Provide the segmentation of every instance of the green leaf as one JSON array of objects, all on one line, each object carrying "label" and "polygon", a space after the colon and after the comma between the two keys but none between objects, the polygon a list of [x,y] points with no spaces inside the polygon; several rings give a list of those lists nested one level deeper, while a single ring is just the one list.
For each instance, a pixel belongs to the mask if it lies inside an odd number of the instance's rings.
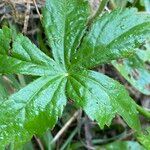
[{"label": "green leaf", "polygon": [[33,134],[41,134],[46,131],[49,127],[52,128],[55,124],[58,118],[62,113],[64,105],[66,105],[66,101],[65,90],[66,80],[63,76],[57,75],[52,77],[48,76],[42,77],[38,79],[29,85],[10,97],[7,101],[3,102],[0,106],[0,147],[2,147],[9,143],[14,141],[18,144],[21,144],[25,142],[31,138]]},{"label": "green leaf", "polygon": [[137,10],[132,8],[133,9],[118,9],[113,11],[109,14],[106,14],[101,17],[98,18],[93,24],[89,32],[85,38],[84,39],[80,49],[79,50],[74,56],[72,62],[72,68],[82,66],[82,67],[91,68],[104,63],[108,63],[112,60],[114,60],[120,58],[128,57],[134,53],[134,49],[140,45],[150,34],[150,16],[142,13],[138,13]]},{"label": "green leaf", "polygon": [[150,42],[147,42],[145,45],[145,49],[144,47],[140,49],[137,49],[136,54],[139,58],[141,61],[145,63],[146,62],[150,62]]},{"label": "green leaf", "polygon": [[145,44],[145,48],[147,48],[143,50],[142,48],[137,50],[135,56],[130,58],[131,59],[127,59],[116,61],[112,61],[113,66],[117,69],[126,80],[134,87],[142,93],[148,95],[150,95],[150,72],[146,63],[146,62],[150,62],[150,45],[148,42]]},{"label": "green leaf", "polygon": [[0,103],[5,99],[8,97],[8,93],[7,93],[6,89],[3,84],[2,76],[0,74]]},{"label": "green leaf", "polygon": [[139,58],[135,56],[135,57],[128,59],[122,60],[117,62],[115,61],[112,62],[113,65],[126,80],[138,90],[142,93],[146,95],[150,95],[150,71],[146,69],[146,66]]},{"label": "green leaf", "polygon": [[105,124],[110,126],[111,121],[115,116],[117,114],[121,115],[128,124],[131,127],[138,130],[140,128],[140,124],[137,115],[136,107],[135,104],[129,96],[127,92],[122,85],[110,78],[102,74],[92,71],[80,71],[82,72],[71,73],[71,75],[68,79],[67,86],[67,91],[69,98],[73,99],[76,105],[82,107],[89,116],[91,119],[96,120],[101,128],[103,128]]},{"label": "green leaf", "polygon": [[46,133],[43,133],[45,134],[40,137],[40,141],[42,142],[43,146],[46,150],[52,150],[53,145],[51,144],[53,137],[51,132],[50,131],[49,129]]},{"label": "green leaf", "polygon": [[127,0],[119,1],[121,0],[112,0],[111,2],[114,8],[115,7],[122,7],[122,8],[126,6],[127,4]]},{"label": "green leaf", "polygon": [[146,130],[145,128],[145,133],[138,133],[137,138],[140,143],[144,146],[146,150],[149,150],[150,148],[150,143],[149,145],[150,141],[150,129],[149,126]]},{"label": "green leaf", "polygon": [[0,29],[0,52],[4,53],[8,52],[10,48],[10,44],[11,40],[12,32],[9,28],[5,27],[2,28],[4,29]]},{"label": "green leaf", "polygon": [[15,75],[5,75],[5,78],[6,76],[10,85],[11,87],[12,85],[12,88],[16,90],[20,90],[22,86],[20,84]]},{"label": "green leaf", "polygon": [[22,150],[34,150],[34,146],[33,146],[32,142],[29,142],[23,146]]},{"label": "green leaf", "polygon": [[9,53],[8,49],[4,51],[0,49],[0,61],[1,59],[0,68],[0,73],[14,74],[12,73],[14,73],[40,76],[47,75],[55,75],[56,72],[61,71],[61,68],[50,58],[42,52],[33,44],[31,42],[28,38],[23,36],[24,35],[18,35],[15,40],[13,44],[13,48]]},{"label": "green leaf", "polygon": [[108,144],[104,146],[102,146],[96,149],[97,150],[121,150],[119,149],[126,150],[145,150],[139,143],[131,141],[118,141],[116,142],[115,142]]},{"label": "green leaf", "polygon": [[140,3],[144,5],[147,12],[150,12],[150,1],[148,0],[141,0],[141,2]]},{"label": "green leaf", "polygon": [[[20,34],[16,36],[11,48],[11,32],[9,32],[8,28],[0,30],[0,38],[5,41],[0,43],[1,46],[0,51],[0,73],[33,75],[42,76],[15,94],[11,96],[5,101],[0,104],[0,149],[3,149],[7,144],[12,143],[17,147],[29,140],[35,134],[41,134],[49,128],[53,127],[62,113],[64,105],[66,105],[67,98],[65,94],[66,90],[69,97],[74,100],[76,105],[83,108],[88,115],[92,119],[97,121],[101,128],[103,128],[105,124],[109,125],[116,114],[121,115],[128,124],[128,125],[136,130],[140,129],[140,126],[137,114],[136,106],[122,85],[106,76],[102,74],[91,71],[80,71],[80,67],[85,67],[90,68],[102,63],[110,62],[113,59],[128,57],[130,55],[135,51],[132,49],[142,43],[149,34],[150,28],[150,17],[139,13],[134,9],[119,9],[109,14],[107,14],[95,21],[87,35],[83,40],[83,45],[81,40],[87,28],[86,27],[89,15],[89,8],[87,0],[47,0],[46,5],[43,11],[43,24],[49,44],[52,49],[54,60],[50,58],[42,52],[26,37]],[[81,44],[81,48],[79,49],[80,44]]]},{"label": "green leaf", "polygon": [[86,26],[87,20],[90,14],[88,1],[86,0],[47,0],[45,9],[43,11],[43,25],[45,29],[45,32],[47,36],[50,46],[52,49],[54,58],[59,64],[64,66],[70,64],[70,60],[72,59],[72,54],[74,54],[78,45],[79,45],[82,36],[86,28]]}]

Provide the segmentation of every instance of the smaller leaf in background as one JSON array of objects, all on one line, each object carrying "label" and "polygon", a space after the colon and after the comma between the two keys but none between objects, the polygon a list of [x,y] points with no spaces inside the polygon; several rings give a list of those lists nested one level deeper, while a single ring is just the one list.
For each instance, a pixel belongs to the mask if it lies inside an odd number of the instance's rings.
[{"label": "smaller leaf in background", "polygon": [[18,81],[15,77],[15,75],[0,75],[0,99],[3,101],[7,99],[9,95],[13,94],[14,92],[19,90],[21,87]]},{"label": "smaller leaf in background", "polygon": [[133,57],[129,59],[127,59],[116,61],[112,61],[113,66],[114,66],[129,83],[142,93],[148,95],[150,95],[150,70],[148,68],[149,63],[147,66],[146,62],[150,62],[150,45],[148,42],[145,47],[147,49],[145,50],[137,50],[136,55]]},{"label": "smaller leaf in background", "polygon": [[115,142],[108,144],[104,146],[99,146],[101,147],[96,148],[96,150],[147,150],[141,146],[138,142],[130,141],[118,141],[116,142]]},{"label": "smaller leaf in background", "polygon": [[38,26],[40,29],[40,30],[37,34],[37,41],[39,49],[40,49],[47,55],[51,57],[52,57],[52,50],[51,50],[49,46],[48,48],[48,43],[46,37],[44,36],[43,35],[44,32],[42,27],[40,26],[42,25],[38,25]]},{"label": "smaller leaf in background", "polygon": [[20,90],[21,88],[21,86],[18,80],[17,80],[15,75],[5,75],[9,80],[10,81],[9,84],[16,90]]},{"label": "smaller leaf in background", "polygon": [[140,0],[140,4],[141,6],[145,6],[144,1],[145,0]]},{"label": "smaller leaf in background", "polygon": [[145,150],[150,150],[150,127],[146,128],[148,129],[145,129],[144,133],[141,133],[137,134],[137,140],[147,149]]},{"label": "smaller leaf in background", "polygon": [[115,116],[117,114],[121,115],[130,127],[136,130],[140,129],[140,125],[135,104],[133,100],[132,100],[123,86],[116,81],[100,73],[99,73],[92,71],[88,71],[84,70],[86,71],[76,72],[72,72],[71,75],[68,80],[67,85],[67,92],[70,99],[74,100],[75,104],[83,109],[92,120],[96,120],[101,128],[105,128],[104,127],[105,124],[109,126],[110,125],[112,120]]},{"label": "smaller leaf in background", "polygon": [[150,12],[150,0],[141,0],[141,5],[142,3],[144,7],[145,6],[146,11],[149,12]]},{"label": "smaller leaf in background", "polygon": [[23,146],[22,150],[35,150],[33,145],[32,142],[29,142]]},{"label": "smaller leaf in background", "polygon": [[1,74],[0,76],[0,103],[6,99],[7,97],[8,99],[8,94],[6,89],[3,84],[3,80]]},{"label": "smaller leaf in background", "polygon": [[136,53],[143,63],[144,62],[150,62],[150,40],[146,41],[146,42],[143,48],[139,49],[138,48]]},{"label": "smaller leaf in background", "polygon": [[10,45],[12,34],[11,28],[10,30],[8,27],[2,27],[4,28],[0,29],[0,54],[3,53],[3,54],[7,54],[10,49]]},{"label": "smaller leaf in background", "polygon": [[12,23],[9,23],[9,27],[11,30],[13,34],[12,35],[12,39],[14,40],[17,36],[19,32],[19,29],[17,25]]},{"label": "smaller leaf in background", "polygon": [[118,7],[125,7],[127,3],[127,0],[111,0],[111,2],[113,6],[113,7],[117,8]]},{"label": "smaller leaf in background", "polygon": [[51,150],[53,146],[51,143],[51,142],[53,138],[53,137],[50,130],[49,130],[41,136],[40,139],[42,143],[45,150]]}]

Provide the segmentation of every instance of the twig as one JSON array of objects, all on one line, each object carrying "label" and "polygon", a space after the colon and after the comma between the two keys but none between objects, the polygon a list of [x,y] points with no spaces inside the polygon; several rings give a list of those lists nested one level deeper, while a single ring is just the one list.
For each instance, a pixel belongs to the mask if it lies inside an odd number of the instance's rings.
[{"label": "twig", "polygon": [[40,21],[42,19],[42,15],[41,15],[37,5],[36,0],[33,0],[33,2],[35,6],[37,13],[39,15]]},{"label": "twig", "polygon": [[97,17],[101,14],[109,0],[102,0],[102,2],[101,2],[99,7],[94,17],[96,18]]},{"label": "twig", "polygon": [[[33,2],[33,0],[8,0],[12,3],[19,4],[23,4],[29,2],[31,5]],[[38,4],[40,4],[44,5],[45,1],[46,0],[37,0]],[[2,0],[2,2],[9,1],[7,0]]]},{"label": "twig", "polygon": [[39,138],[34,135],[34,137],[40,149],[40,150],[44,150],[44,148]]},{"label": "twig", "polygon": [[92,150],[90,149],[93,148],[92,140],[92,136],[90,130],[90,120],[87,115],[86,117],[85,115],[85,120],[86,120],[84,125],[85,135],[85,136],[87,147],[88,150]]},{"label": "twig", "polygon": [[76,111],[74,114],[67,122],[62,128],[56,135],[51,142],[51,144],[57,143],[56,142],[68,128],[71,124],[78,116],[80,112],[81,111]]},{"label": "twig", "polygon": [[2,76],[2,78],[6,81],[10,83],[12,83],[12,81],[6,76]]},{"label": "twig", "polygon": [[26,35],[34,35],[36,33],[40,32],[40,29],[38,28],[31,30],[26,33]]},{"label": "twig", "polygon": [[27,2],[27,8],[25,13],[25,17],[23,31],[22,32],[26,34],[27,32],[28,24],[30,16],[30,4],[31,3]]}]

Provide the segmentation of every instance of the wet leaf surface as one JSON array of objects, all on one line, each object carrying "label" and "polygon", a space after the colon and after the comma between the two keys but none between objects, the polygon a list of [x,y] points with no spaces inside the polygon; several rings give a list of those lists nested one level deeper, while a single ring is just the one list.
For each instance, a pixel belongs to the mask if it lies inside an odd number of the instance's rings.
[{"label": "wet leaf surface", "polygon": [[145,15],[141,13],[138,13],[136,9],[132,8],[130,9],[117,9],[113,11],[109,14],[106,14],[101,17],[98,18],[93,24],[89,32],[86,37],[85,37],[77,54],[75,54],[73,59],[72,62],[72,68],[76,67],[76,66],[88,68],[91,68],[104,63],[108,63],[112,60],[119,58],[123,58],[128,57],[134,54],[135,52],[135,48],[137,48],[140,44],[144,42],[146,38],[150,35],[150,17],[149,15]]},{"label": "wet leaf surface", "polygon": [[43,10],[43,25],[45,29],[45,32],[47,36],[49,43],[49,44],[52,49],[53,55],[56,61],[62,66],[62,64],[67,66],[71,64],[70,63],[72,56],[76,51],[76,49],[79,44],[84,32],[85,32],[87,21],[90,15],[90,7],[88,1],[84,0],[57,0],[50,0],[52,1],[47,1],[46,6]]},{"label": "wet leaf surface", "polygon": [[0,61],[1,59],[0,68],[0,72],[3,73],[11,74],[16,73],[23,74],[40,76],[45,75],[55,75],[59,70],[61,73],[61,68],[49,57],[42,52],[33,44],[31,42],[28,38],[23,36],[24,35],[18,35],[15,40],[11,51],[11,56],[8,52],[8,48],[6,52],[0,51]]},{"label": "wet leaf surface", "polygon": [[122,60],[121,64],[119,61],[113,61],[112,63],[114,66],[129,83],[142,93],[148,95],[150,95],[150,70],[146,67],[150,64],[146,65],[147,64],[145,63],[150,61],[150,49],[145,49],[147,50],[137,50],[136,55],[133,57],[129,59]]},{"label": "wet leaf surface", "polygon": [[[129,96],[124,87],[116,81],[100,73],[92,71],[83,70],[83,68],[91,68],[104,63],[108,63],[119,58],[129,57],[136,52],[134,48],[138,47],[144,41],[146,37],[150,35],[150,18],[147,14],[138,13],[136,9],[118,9],[109,14],[106,14],[96,20],[88,31],[86,26],[90,15],[88,0],[47,0],[46,6],[43,10],[43,19],[42,21],[48,41],[53,53],[53,59],[48,56],[41,51],[26,37],[21,34],[17,35],[14,40],[12,33],[7,27],[0,30],[0,74],[19,74],[37,76],[40,77],[16,93],[12,95],[6,100],[0,104],[0,149],[3,149],[9,143],[14,142],[17,146],[31,139],[34,134],[41,134],[56,124],[58,117],[60,117],[67,100],[66,93],[77,106],[82,107],[84,111],[88,114],[91,119],[96,120],[101,128],[103,128],[105,124],[110,125],[113,118],[118,114],[126,121],[129,126],[135,130],[141,129],[136,108],[134,101]],[[131,75],[137,81],[141,76],[136,68],[131,70]],[[85,36],[82,41],[83,34]],[[145,88],[149,88],[148,84]]]},{"label": "wet leaf surface", "polygon": [[4,101],[0,106],[1,107],[0,112],[0,145],[1,149],[7,144],[14,141],[18,146],[18,144],[22,144],[29,140],[33,135],[34,134],[41,134],[47,130],[48,128],[52,128],[55,124],[57,121],[58,117],[62,114],[63,108],[66,104],[66,97],[64,92],[65,90],[66,78],[65,80],[63,76],[56,76],[50,77],[46,76],[48,77],[42,77],[36,80],[35,81],[11,96],[10,96],[8,100]]},{"label": "wet leaf surface", "polygon": [[87,114],[92,119],[97,121],[101,128],[103,128],[105,124],[110,125],[112,120],[115,116],[117,114],[121,115],[128,124],[131,127],[138,130],[140,127],[138,119],[137,114],[136,108],[134,103],[123,86],[116,81],[102,74],[92,71],[82,71],[84,72],[72,73],[73,75],[68,79],[67,88],[67,92],[69,97],[74,100],[75,104],[80,107],[84,109]]},{"label": "wet leaf surface", "polygon": [[150,148],[150,143],[149,145],[150,141],[150,128],[149,127],[145,129],[146,130],[142,132],[144,133],[139,133],[137,136],[138,141],[144,146],[146,150],[149,150]]}]

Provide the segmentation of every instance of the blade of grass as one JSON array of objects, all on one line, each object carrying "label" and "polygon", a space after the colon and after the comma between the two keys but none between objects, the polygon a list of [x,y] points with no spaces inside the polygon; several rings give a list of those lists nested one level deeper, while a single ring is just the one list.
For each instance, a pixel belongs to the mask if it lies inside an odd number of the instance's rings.
[{"label": "blade of grass", "polygon": [[78,130],[78,127],[76,127],[67,139],[60,149],[61,150],[65,150],[66,148],[71,142],[73,138],[76,134]]}]

